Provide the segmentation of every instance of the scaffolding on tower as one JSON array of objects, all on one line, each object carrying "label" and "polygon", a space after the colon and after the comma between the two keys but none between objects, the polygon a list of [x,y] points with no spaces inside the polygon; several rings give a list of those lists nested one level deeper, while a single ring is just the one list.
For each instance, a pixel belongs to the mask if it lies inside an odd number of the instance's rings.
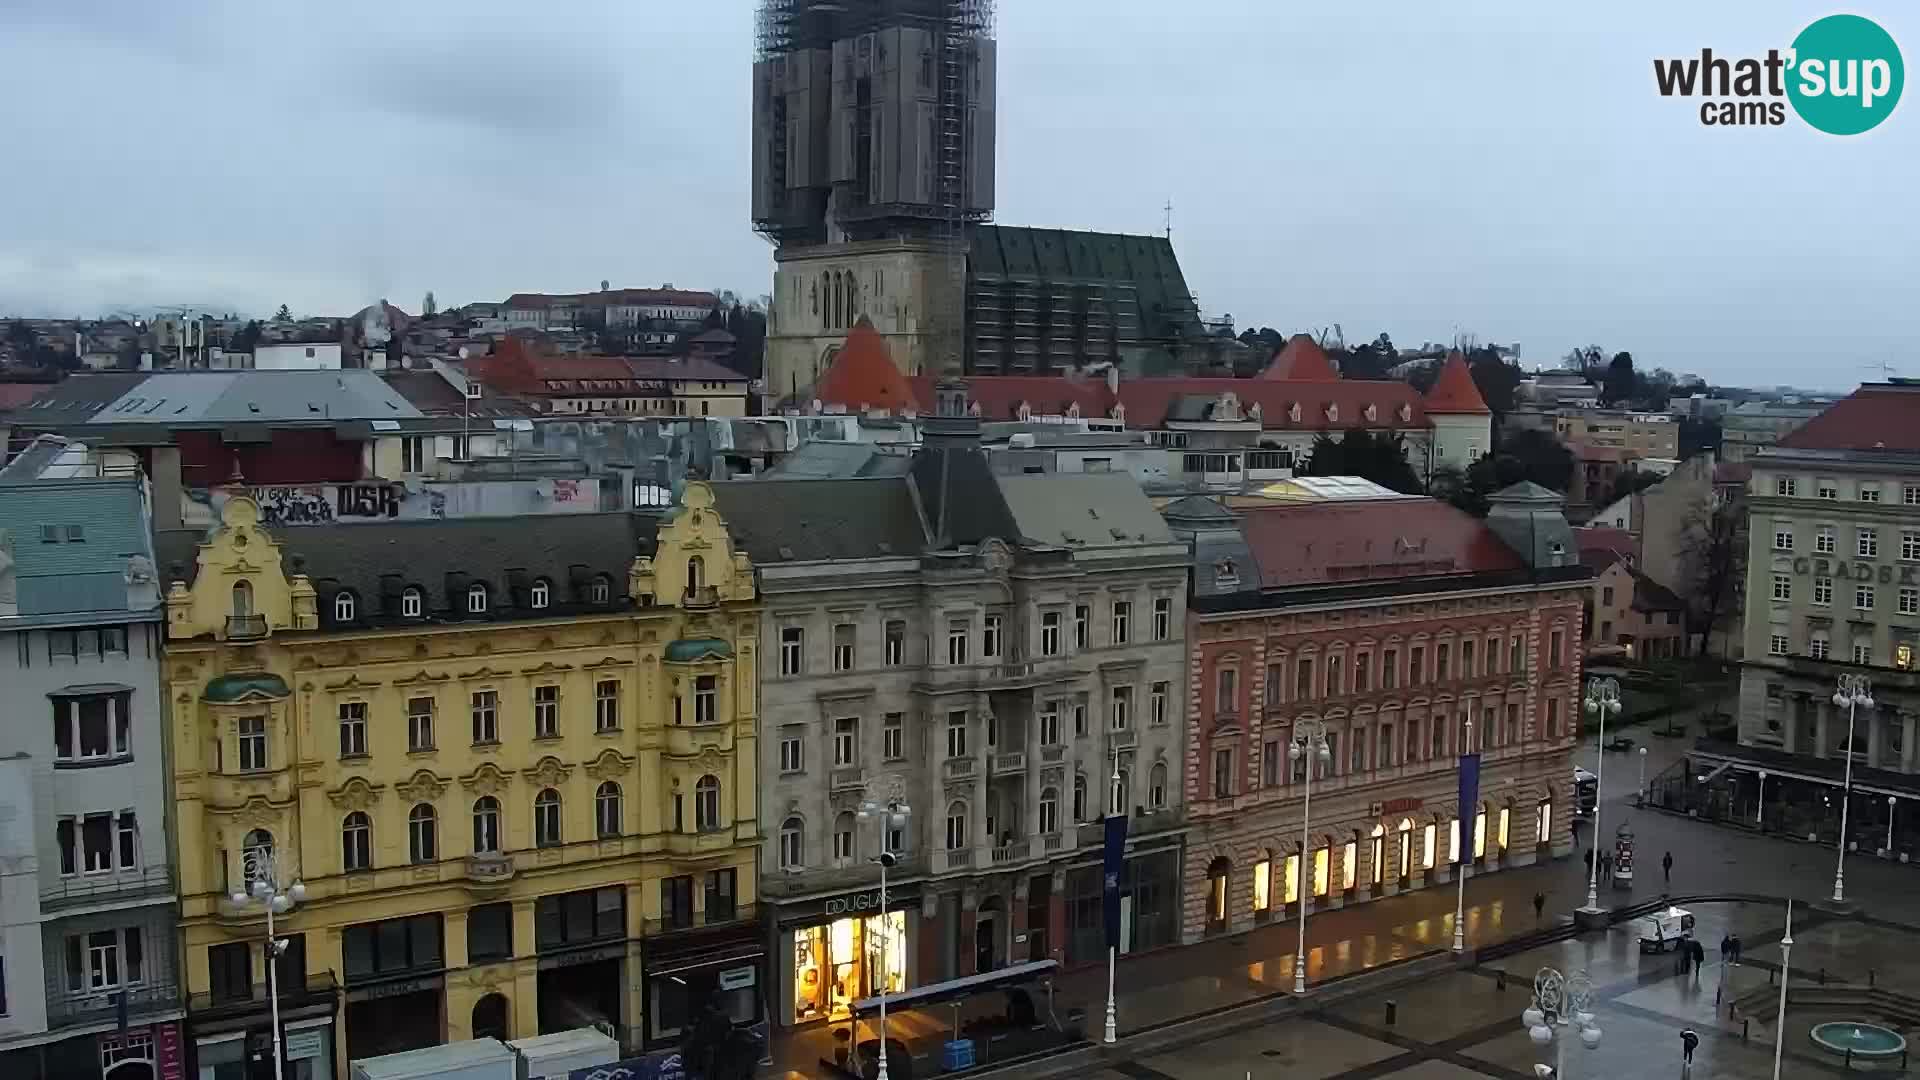
[{"label": "scaffolding on tower", "polygon": [[973,224],[986,220],[989,211],[974,208],[970,184],[971,150],[970,100],[977,99],[968,82],[977,78],[981,43],[993,38],[994,0],[947,0],[941,27],[941,70],[937,114],[940,136],[936,198],[939,221],[937,234],[938,258],[944,277],[934,291],[932,357],[941,374],[960,375],[967,370],[967,261]]}]

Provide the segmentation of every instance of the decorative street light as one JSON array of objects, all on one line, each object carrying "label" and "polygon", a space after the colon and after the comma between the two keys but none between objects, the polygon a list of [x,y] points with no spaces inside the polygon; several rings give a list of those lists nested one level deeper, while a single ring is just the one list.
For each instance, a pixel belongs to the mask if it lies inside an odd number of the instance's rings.
[{"label": "decorative street light", "polygon": [[1639,765],[1638,794],[1639,804],[1644,805],[1647,793],[1645,776],[1648,751],[1648,747],[1640,746],[1637,753]]},{"label": "decorative street light", "polygon": [[1893,840],[1894,828],[1894,820],[1898,801],[1897,796],[1889,795],[1887,799],[1888,811],[1886,851],[1886,858],[1894,858]]},{"label": "decorative street light", "polygon": [[306,898],[307,888],[297,878],[283,888],[276,859],[272,848],[261,846],[247,849],[243,856],[243,877],[246,887],[231,894],[230,899],[234,907],[243,911],[257,904],[264,909],[267,923],[266,962],[272,1033],[273,1068],[275,1080],[282,1080],[283,1070],[282,1032],[278,1004],[277,959],[288,948],[289,940],[275,935],[275,916],[285,914]]},{"label": "decorative street light", "polygon": [[1759,770],[1757,774],[1758,778],[1758,793],[1756,801],[1755,818],[1755,826],[1763,826],[1764,795],[1765,783],[1768,777],[1767,771]]},{"label": "decorative street light", "polygon": [[1790,957],[1793,941],[1791,932],[1792,902],[1789,897],[1786,907],[1786,924],[1785,933],[1781,941],[1780,985],[1777,1012],[1772,1080],[1780,1080],[1785,1019],[1787,1003],[1787,983],[1790,972]]},{"label": "decorative street light", "polygon": [[[1579,1040],[1589,1050],[1597,1048],[1602,1036],[1592,1011],[1593,989],[1590,979],[1583,971],[1567,977],[1552,967],[1543,967],[1536,973],[1532,1003],[1522,1014],[1521,1018],[1532,1042],[1539,1047],[1556,1045],[1555,1062],[1550,1075],[1559,1080],[1564,1079],[1564,1058],[1568,1027],[1576,1028]],[[1536,1075],[1545,1075],[1543,1066],[1536,1066]]]},{"label": "decorative street light", "polygon": [[1312,782],[1316,765],[1324,767],[1331,762],[1331,753],[1326,740],[1326,728],[1323,721],[1316,719],[1303,719],[1296,722],[1289,758],[1294,762],[1305,762],[1302,820],[1302,836],[1298,892],[1300,908],[1298,945],[1294,970],[1294,994],[1306,993],[1306,925],[1311,888],[1310,815]]},{"label": "decorative street light", "polygon": [[1598,839],[1601,834],[1601,810],[1604,788],[1605,726],[1608,715],[1617,715],[1622,708],[1617,680],[1611,677],[1596,677],[1589,680],[1584,704],[1587,712],[1598,717],[1599,729],[1596,756],[1595,791],[1592,830],[1593,856],[1590,861],[1589,889],[1585,911],[1594,912],[1599,910],[1597,887],[1599,864]]},{"label": "decorative street light", "polygon": [[888,972],[888,951],[892,941],[887,892],[887,871],[898,862],[889,842],[891,830],[904,828],[911,814],[911,808],[905,798],[904,779],[897,774],[884,774],[869,781],[857,815],[862,819],[877,820],[879,824],[880,852],[873,860],[880,866],[879,920],[883,937],[880,959],[878,1006],[879,1024],[878,1053],[875,1080],[888,1080],[886,1000],[889,991]]},{"label": "decorative street light", "polygon": [[1855,720],[1859,706],[1872,708],[1874,704],[1869,679],[1863,674],[1841,674],[1838,679],[1838,686],[1832,700],[1836,706],[1847,708],[1849,717],[1846,747],[1846,761],[1842,797],[1842,809],[1833,897],[1834,904],[1844,904],[1844,860],[1846,852],[1848,818],[1854,755]]},{"label": "decorative street light", "polygon": [[[1117,1043],[1117,1004],[1115,990],[1117,963],[1117,943],[1110,935],[1108,945],[1108,983],[1102,1042],[1109,1045]],[[1121,780],[1119,760],[1120,748],[1116,741],[1109,746],[1110,768],[1108,805],[1110,813],[1124,813],[1124,808],[1119,799],[1119,787]],[[1112,868],[1106,867],[1103,871],[1111,876]],[[1109,934],[1114,924],[1109,923]],[[1114,881],[1109,875],[1106,882]]]}]

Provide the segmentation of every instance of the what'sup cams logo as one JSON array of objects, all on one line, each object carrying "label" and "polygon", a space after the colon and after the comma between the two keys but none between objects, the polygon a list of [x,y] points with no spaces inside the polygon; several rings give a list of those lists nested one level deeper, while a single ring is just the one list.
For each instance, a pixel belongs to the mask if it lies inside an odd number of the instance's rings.
[{"label": "what'sup cams logo", "polygon": [[1787,105],[1805,122],[1820,131],[1835,135],[1856,135],[1876,127],[1892,113],[1900,98],[1904,82],[1904,64],[1894,39],[1874,21],[1856,15],[1838,14],[1820,19],[1803,29],[1786,52],[1770,48],[1764,58],[1727,59],[1703,48],[1698,57],[1653,60],[1656,85],[1662,97],[1700,98],[1699,121],[1706,126],[1778,126],[1787,123]]}]

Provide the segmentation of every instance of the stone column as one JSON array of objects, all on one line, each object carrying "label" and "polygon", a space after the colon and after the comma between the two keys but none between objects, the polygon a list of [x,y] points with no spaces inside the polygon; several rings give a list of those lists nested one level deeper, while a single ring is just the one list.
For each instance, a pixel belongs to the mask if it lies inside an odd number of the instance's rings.
[{"label": "stone column", "polygon": [[1830,737],[1830,727],[1832,707],[1827,701],[1816,699],[1813,704],[1815,712],[1815,734],[1814,757],[1827,758],[1831,744]]},{"label": "stone column", "polygon": [[1870,767],[1880,767],[1882,728],[1886,718],[1880,709],[1868,710],[1860,719],[1867,724],[1867,751],[1866,764]]},{"label": "stone column", "polygon": [[1911,712],[1900,712],[1897,722],[1903,726],[1902,750],[1900,767],[1903,772],[1915,772],[1916,749],[1915,744],[1916,735],[1915,714]]}]

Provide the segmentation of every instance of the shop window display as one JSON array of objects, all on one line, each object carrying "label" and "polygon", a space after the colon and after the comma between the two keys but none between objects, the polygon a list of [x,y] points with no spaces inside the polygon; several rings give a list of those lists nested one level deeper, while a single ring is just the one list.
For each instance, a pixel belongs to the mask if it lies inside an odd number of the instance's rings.
[{"label": "shop window display", "polygon": [[[905,989],[905,912],[896,911],[880,915],[844,918],[830,924],[799,929],[794,934],[795,1023],[848,1018],[852,1002],[883,992],[896,993]],[[881,972],[885,971],[885,986],[881,985]]]}]

